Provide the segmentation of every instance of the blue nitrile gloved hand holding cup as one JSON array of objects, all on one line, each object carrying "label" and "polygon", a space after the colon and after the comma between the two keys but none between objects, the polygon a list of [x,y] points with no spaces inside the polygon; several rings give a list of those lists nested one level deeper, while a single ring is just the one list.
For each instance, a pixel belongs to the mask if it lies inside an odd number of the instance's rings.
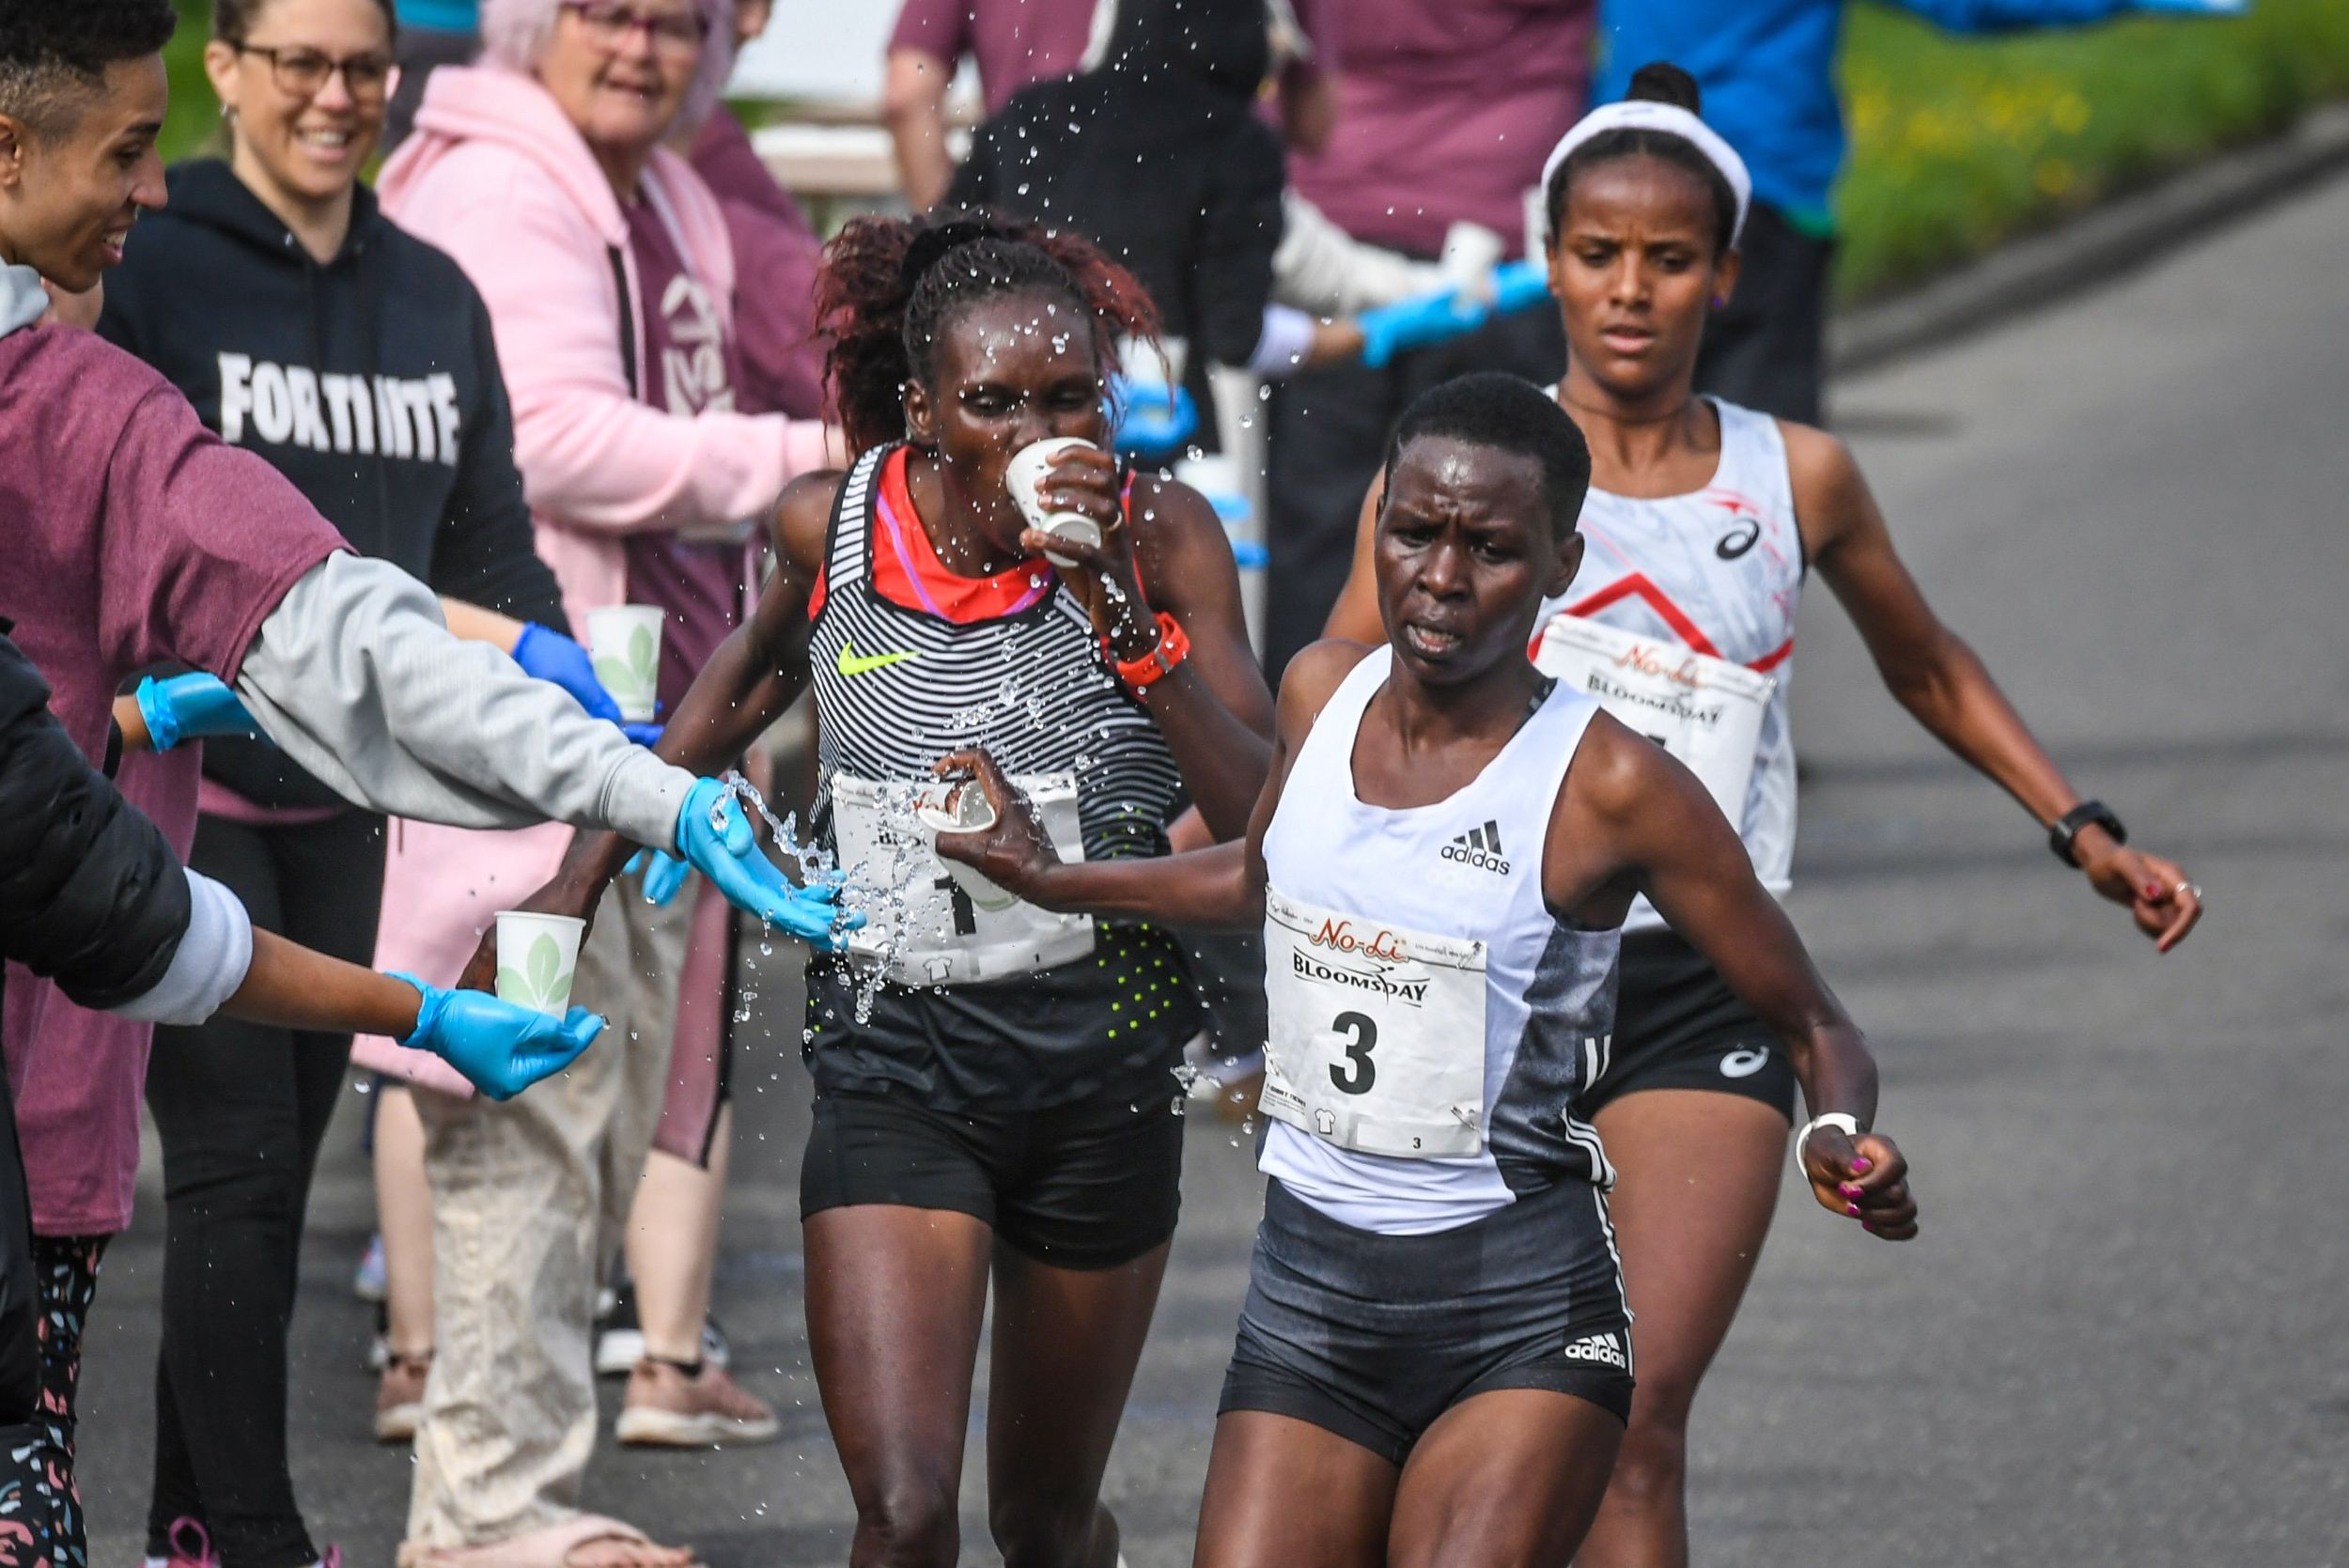
[{"label": "blue nitrile gloved hand holding cup", "polygon": [[447,1062],[491,1100],[504,1101],[573,1063],[604,1028],[606,1019],[582,1007],[571,1007],[560,1017],[480,992],[438,988],[402,971],[390,976],[414,986],[422,997],[415,1028],[401,1045],[428,1051]]},{"label": "blue nitrile gloved hand holding cup", "polygon": [[195,672],[168,677],[145,677],[134,691],[134,700],[149,734],[151,751],[164,753],[185,740],[236,736],[267,738],[231,689],[210,673]]},{"label": "blue nitrile gloved hand holding cup", "polygon": [[656,724],[627,722],[618,704],[596,674],[590,653],[577,642],[538,623],[526,623],[510,655],[526,675],[553,684],[571,694],[590,716],[619,725],[631,739],[647,746],[659,738],[661,728]]},{"label": "blue nitrile gloved hand holding cup", "polygon": [[824,952],[839,951],[847,932],[864,925],[864,916],[838,908],[836,884],[793,885],[761,850],[732,790],[718,780],[703,778],[689,792],[677,820],[676,852],[711,880],[731,904]]}]

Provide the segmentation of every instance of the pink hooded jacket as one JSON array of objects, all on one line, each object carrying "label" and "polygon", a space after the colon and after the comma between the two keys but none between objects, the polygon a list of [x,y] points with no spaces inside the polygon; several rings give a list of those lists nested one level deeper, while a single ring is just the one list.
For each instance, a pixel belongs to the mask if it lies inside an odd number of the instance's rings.
[{"label": "pink hooded jacket", "polygon": [[[587,610],[627,602],[626,536],[635,532],[704,528],[766,514],[790,477],[833,462],[821,423],[714,411],[685,418],[652,408],[631,396],[630,368],[646,361],[638,284],[622,205],[578,132],[535,79],[493,66],[434,71],[410,137],[386,164],[377,186],[386,216],[456,257],[486,301],[513,411],[517,458],[535,520],[537,549],[556,575],[573,628],[583,632]],[[511,908],[552,876],[571,831],[554,824],[511,832],[476,832],[411,822],[395,822],[375,965],[452,984],[497,910]],[[661,147],[646,166],[642,188],[676,235],[688,268],[729,308],[737,280],[734,256],[719,203],[684,159]],[[353,1055],[363,1064],[459,1094],[470,1087],[437,1059],[363,1036]]]}]

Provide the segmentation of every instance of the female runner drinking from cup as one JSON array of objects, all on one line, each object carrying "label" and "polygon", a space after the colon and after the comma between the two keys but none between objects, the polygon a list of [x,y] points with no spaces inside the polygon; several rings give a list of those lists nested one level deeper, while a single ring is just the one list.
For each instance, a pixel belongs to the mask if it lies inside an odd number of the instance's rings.
[{"label": "female runner drinking from cup", "polygon": [[[751,623],[725,642],[677,708],[661,753],[700,769],[732,760],[813,681],[823,776],[815,822],[852,879],[875,888],[852,958],[810,968],[808,1056],[817,1093],[801,1180],[810,1340],[826,1411],[860,1513],[852,1564],[952,1564],[958,1553],[957,1498],[978,1337],[992,1281],[995,1309],[988,1417],[990,1525],[1007,1561],[1109,1566],[1119,1538],[1097,1489],[1160,1281],[1176,1212],[1182,1127],[1174,1069],[1198,1018],[1177,945],[1154,928],[1055,915],[955,882],[921,841],[913,795],[940,753],[985,745],[1042,805],[1061,852],[1089,862],[1164,854],[1166,823],[1187,792],[1213,831],[1237,833],[1263,782],[1270,706],[1241,623],[1236,567],[1212,508],[1186,486],[1119,472],[1108,453],[1103,392],[1116,337],[1152,332],[1155,315],[1133,279],[1081,240],[972,219],[923,224],[866,218],[850,224],[828,249],[817,296],[840,414],[858,457],[848,473],[808,476],[786,489],[772,523],[778,566]],[[584,915],[626,849],[590,837],[530,907]],[[1055,436],[1091,442],[1057,453],[1034,505],[1043,519],[1082,518],[1101,541],[1031,527],[1005,474],[1018,452]]]}]

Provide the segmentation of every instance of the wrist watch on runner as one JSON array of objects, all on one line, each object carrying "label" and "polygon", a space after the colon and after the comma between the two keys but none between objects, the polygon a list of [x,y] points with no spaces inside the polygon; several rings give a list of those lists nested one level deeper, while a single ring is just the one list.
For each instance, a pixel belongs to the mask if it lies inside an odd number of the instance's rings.
[{"label": "wrist watch on runner", "polygon": [[1190,640],[1178,622],[1166,613],[1160,612],[1155,615],[1159,635],[1155,644],[1147,651],[1129,660],[1115,660],[1114,668],[1119,679],[1130,690],[1140,691],[1158,681],[1183,662],[1190,650]]},{"label": "wrist watch on runner", "polygon": [[2048,829],[2050,849],[2059,860],[2075,868],[2078,866],[2074,842],[2081,830],[2092,824],[2100,827],[2118,844],[2126,844],[2128,833],[2118,816],[2101,800],[2091,800],[2080,802],[2057,819]]}]

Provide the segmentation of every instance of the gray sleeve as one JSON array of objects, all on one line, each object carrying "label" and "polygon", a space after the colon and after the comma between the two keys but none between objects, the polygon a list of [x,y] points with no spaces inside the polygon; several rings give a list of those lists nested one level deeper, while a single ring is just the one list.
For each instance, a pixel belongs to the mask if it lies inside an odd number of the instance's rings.
[{"label": "gray sleeve", "polygon": [[515,828],[551,819],[587,829],[612,829],[631,841],[664,850],[674,847],[676,820],[695,778],[630,741],[614,723],[591,718],[560,687],[526,676],[507,655],[487,644],[452,637],[430,589],[389,563],[337,551],[299,580],[261,626],[241,668],[235,689],[263,730],[295,761],[352,803],[394,815],[473,829]]},{"label": "gray sleeve", "polygon": [[254,947],[250,918],[238,896],[223,884],[183,867],[191,900],[191,922],[165,973],[150,989],[105,1011],[134,1021],[193,1026],[206,1022],[242,986],[250,966]]}]

